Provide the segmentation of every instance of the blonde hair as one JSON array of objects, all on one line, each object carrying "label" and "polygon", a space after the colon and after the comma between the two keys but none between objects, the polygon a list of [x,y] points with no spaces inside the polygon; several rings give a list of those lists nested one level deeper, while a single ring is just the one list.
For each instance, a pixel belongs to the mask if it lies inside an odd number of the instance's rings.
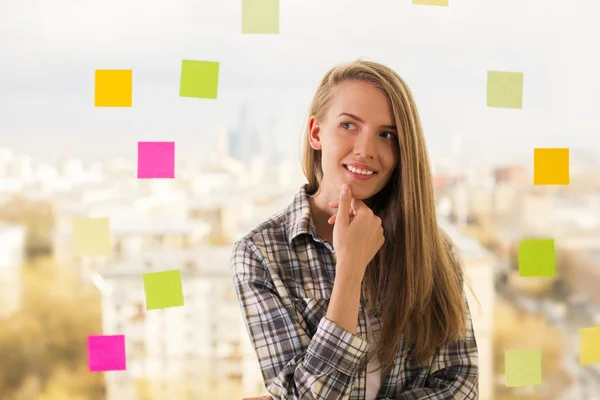
[{"label": "blonde hair", "polygon": [[[365,365],[377,353],[381,367],[387,373],[393,366],[403,336],[408,342],[411,351],[419,362],[432,357],[437,348],[466,334],[467,316],[466,300],[464,296],[462,263],[450,238],[437,224],[433,184],[428,154],[415,101],[405,81],[393,70],[379,63],[359,59],[353,62],[336,66],[326,73],[319,84],[308,113],[323,122],[339,84],[348,81],[360,81],[372,84],[387,96],[399,134],[400,162],[386,186],[369,200],[369,204],[382,221],[386,238],[385,243],[367,268],[364,276],[365,296],[370,307],[374,307],[382,320],[381,337],[374,350],[364,361]],[[309,143],[309,129],[306,125],[303,141],[302,167],[308,182],[305,190],[310,194],[319,191],[323,173],[321,165],[321,151],[314,150]]]}]

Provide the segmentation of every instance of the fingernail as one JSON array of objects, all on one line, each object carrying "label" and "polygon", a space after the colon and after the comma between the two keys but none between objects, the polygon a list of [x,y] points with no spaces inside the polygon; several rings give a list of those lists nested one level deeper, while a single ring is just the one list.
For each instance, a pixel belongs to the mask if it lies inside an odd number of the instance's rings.
[{"label": "fingernail", "polygon": [[344,195],[348,193],[348,186],[347,184],[343,184],[342,187],[342,194]]}]

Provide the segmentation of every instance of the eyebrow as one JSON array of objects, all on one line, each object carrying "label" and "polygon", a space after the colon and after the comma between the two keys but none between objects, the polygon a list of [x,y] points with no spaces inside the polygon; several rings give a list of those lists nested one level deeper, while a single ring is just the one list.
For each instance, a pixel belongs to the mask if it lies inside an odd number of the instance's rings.
[{"label": "eyebrow", "polygon": [[[365,123],[364,122],[362,119],[355,115],[349,113],[343,112],[337,117],[344,115],[349,116],[349,117],[354,119],[361,123]],[[397,127],[394,125],[381,125],[381,128],[383,128],[395,130],[397,131]]]}]

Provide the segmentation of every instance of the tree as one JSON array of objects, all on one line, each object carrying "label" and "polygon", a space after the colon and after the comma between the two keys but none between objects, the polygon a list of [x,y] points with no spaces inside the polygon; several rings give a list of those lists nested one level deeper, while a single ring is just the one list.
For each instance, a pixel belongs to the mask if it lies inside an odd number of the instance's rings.
[{"label": "tree", "polygon": [[535,348],[541,350],[543,359],[543,382],[548,390],[543,392],[540,386],[534,387],[532,395],[519,395],[520,388],[513,388],[500,384],[495,387],[495,400],[521,399],[526,400],[553,400],[562,398],[562,391],[572,383],[571,379],[563,368],[564,349],[566,344],[562,336],[548,324],[542,316],[532,316],[509,306],[505,301],[497,304],[495,313],[494,344],[494,368],[496,375],[500,376],[505,373],[504,356],[505,351],[509,349],[530,349]]},{"label": "tree", "polygon": [[99,293],[84,285],[74,273],[58,267],[52,259],[44,258],[28,264],[24,265],[22,307],[18,312],[5,321],[0,323],[0,359],[10,361],[0,363],[0,393],[7,394],[5,398],[30,398],[38,400],[79,399],[104,399],[104,378],[102,374],[89,372],[87,365],[87,336],[101,331],[101,306]]},{"label": "tree", "polygon": [[52,206],[49,202],[43,201],[32,201],[27,199],[22,196],[15,196],[6,203],[0,210],[0,220],[26,227],[26,239],[25,252],[27,257],[35,257],[39,255],[49,255],[52,251],[52,241],[50,235],[52,229],[54,225],[54,218]]}]

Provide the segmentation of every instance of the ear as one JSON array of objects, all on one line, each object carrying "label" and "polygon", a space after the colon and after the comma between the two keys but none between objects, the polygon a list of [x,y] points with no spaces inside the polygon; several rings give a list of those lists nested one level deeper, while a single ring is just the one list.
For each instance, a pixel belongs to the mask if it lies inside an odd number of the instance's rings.
[{"label": "ear", "polygon": [[321,132],[319,123],[314,116],[311,116],[308,122],[309,138],[309,142],[311,146],[314,150],[322,150],[321,139]]}]

